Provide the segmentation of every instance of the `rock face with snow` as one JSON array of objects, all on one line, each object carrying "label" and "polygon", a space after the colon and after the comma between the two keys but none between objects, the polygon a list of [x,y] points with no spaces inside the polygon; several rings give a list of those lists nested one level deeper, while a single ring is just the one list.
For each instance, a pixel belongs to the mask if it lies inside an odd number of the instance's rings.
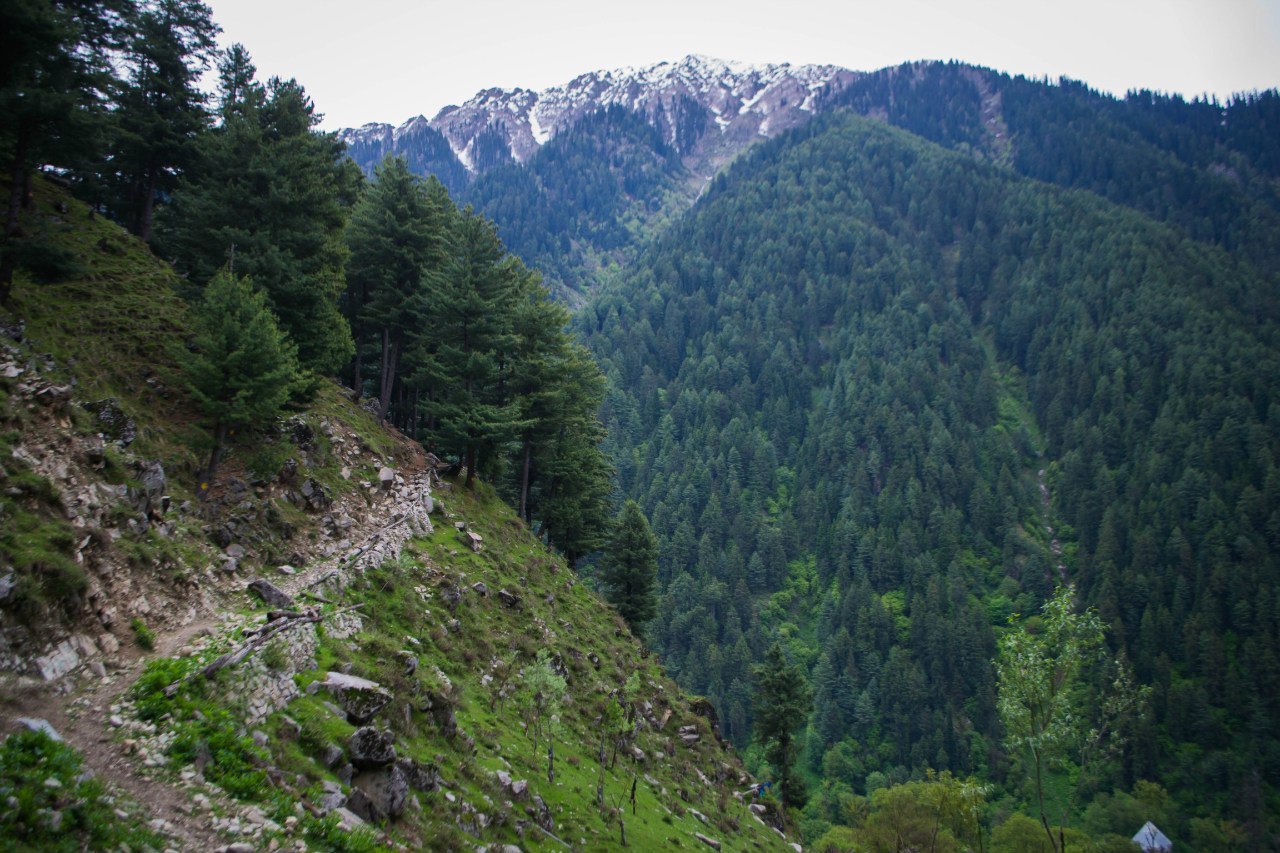
[{"label": "rock face with snow", "polygon": [[[683,158],[688,169],[705,177],[746,146],[809,120],[824,97],[847,86],[859,76],[856,72],[830,65],[748,65],[692,55],[676,63],[664,62],[643,68],[627,68],[586,73],[565,84],[541,91],[486,89],[460,106],[445,106],[431,121],[419,116],[396,129],[386,124],[371,124],[339,132],[357,162],[368,170],[389,151],[408,155],[413,168],[443,161],[438,138],[443,138],[461,165],[472,175],[512,160],[523,163],[542,145],[589,113],[614,104],[641,114]],[[449,186],[457,177],[447,169],[419,167],[415,171],[433,171]]]}]

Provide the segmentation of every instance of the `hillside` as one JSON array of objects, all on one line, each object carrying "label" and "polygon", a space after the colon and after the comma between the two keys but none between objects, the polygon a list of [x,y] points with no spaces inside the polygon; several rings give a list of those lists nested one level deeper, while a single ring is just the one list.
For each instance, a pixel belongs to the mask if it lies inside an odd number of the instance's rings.
[{"label": "hillside", "polygon": [[[1168,821],[1196,849],[1214,849],[1238,825],[1265,848],[1275,837],[1274,759],[1280,731],[1261,710],[1280,696],[1272,664],[1279,634],[1272,604],[1280,577],[1272,542],[1279,339],[1273,290],[1241,242],[1238,255],[1088,192],[1063,191],[870,120],[834,115],[753,149],[711,186],[686,218],[652,243],[623,280],[601,291],[579,315],[579,327],[607,367],[613,389],[605,412],[625,493],[640,501],[662,543],[664,597],[652,636],[679,681],[717,704],[729,738],[744,746],[753,725],[746,673],[775,639],[809,670],[816,696],[802,757],[816,791],[802,824],[810,841],[849,819],[840,802],[940,770],[995,780],[1012,809],[1029,796],[1002,745],[992,660],[1011,618],[1036,614],[1057,583],[1071,580],[1107,623],[1111,644],[1150,688],[1150,725],[1134,725],[1126,748],[1082,794],[1078,809],[1147,780],[1164,786],[1176,803]],[[1094,835],[1133,833],[1100,804],[1081,825]]]},{"label": "hillside", "polygon": [[[9,739],[0,753],[0,789],[22,802],[0,819],[0,836],[22,849],[75,849],[102,844],[190,849],[372,849],[387,843],[406,849],[515,844],[521,849],[611,849],[616,846],[703,848],[699,833],[727,849],[783,849],[785,842],[734,794],[749,785],[732,750],[721,745],[704,706],[681,693],[611,611],[482,484],[472,490],[439,474],[421,446],[378,424],[334,385],[263,433],[239,435],[210,498],[195,499],[196,473],[208,442],[177,367],[191,337],[173,273],[133,238],[50,184],[37,182],[34,206],[24,213],[23,234],[43,247],[46,264],[16,277],[12,310],[4,316],[2,563],[3,703],[8,731],[17,717],[46,719],[96,777],[79,776],[75,755],[33,733]],[[223,667],[217,661],[237,649],[244,659]]]}]

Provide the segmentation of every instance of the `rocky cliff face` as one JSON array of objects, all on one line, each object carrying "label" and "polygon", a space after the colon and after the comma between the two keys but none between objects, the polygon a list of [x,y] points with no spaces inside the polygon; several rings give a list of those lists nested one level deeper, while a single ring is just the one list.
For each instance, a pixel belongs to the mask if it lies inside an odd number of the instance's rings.
[{"label": "rocky cliff face", "polygon": [[643,115],[683,157],[689,170],[706,178],[727,159],[760,138],[771,137],[808,120],[825,102],[860,76],[856,72],[830,65],[745,65],[692,54],[675,63],[665,62],[646,67],[589,72],[545,91],[486,89],[460,106],[447,106],[429,121],[419,116],[396,128],[386,124],[371,124],[339,132],[357,162],[367,169],[388,152],[401,154],[425,166],[430,162],[451,173],[452,166],[437,156],[427,156],[427,128],[443,136],[457,161],[472,175],[507,161],[525,162],[536,150],[591,111],[618,105]]}]

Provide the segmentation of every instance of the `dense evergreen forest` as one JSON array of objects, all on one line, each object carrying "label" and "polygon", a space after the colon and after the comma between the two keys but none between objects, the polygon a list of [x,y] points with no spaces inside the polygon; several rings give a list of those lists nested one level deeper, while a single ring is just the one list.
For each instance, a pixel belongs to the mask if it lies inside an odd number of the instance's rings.
[{"label": "dense evergreen forest", "polygon": [[[598,549],[608,530],[611,483],[597,413],[604,379],[584,348],[569,337],[567,310],[552,301],[538,274],[507,251],[489,220],[455,205],[438,179],[424,180],[390,156],[367,181],[332,134],[319,132],[317,110],[301,84],[292,79],[260,80],[244,46],[215,51],[217,27],[207,6],[195,0],[110,0],[75,4],[26,0],[5,6],[4,29],[14,48],[4,53],[0,147],[9,177],[0,298],[7,298],[15,269],[54,279],[74,262],[43,233],[24,233],[17,222],[40,170],[52,173],[175,264],[201,326],[189,363],[189,383],[205,409],[212,446],[205,478],[213,481],[229,434],[240,430],[242,444],[283,410],[314,396],[318,376],[340,376],[373,411],[440,454],[495,483],[547,541],[574,558]],[[202,73],[217,69],[217,94],[211,98],[197,87]]]},{"label": "dense evergreen forest", "polygon": [[[645,508],[661,543],[662,606],[649,634],[683,684],[706,692],[720,709],[727,736],[746,747],[752,728],[751,664],[776,639],[809,674],[816,695],[801,757],[814,783],[806,836],[850,819],[849,798],[935,770],[992,779],[1018,797],[1020,757],[1004,752],[992,658],[1011,618],[1032,616],[1065,580],[1102,616],[1111,648],[1151,688],[1143,719],[1127,720],[1127,745],[1083,791],[1079,807],[1092,834],[1125,833],[1130,814],[1113,803],[1145,779],[1174,793],[1168,824],[1200,849],[1230,849],[1236,825],[1263,847],[1273,844],[1279,730],[1270,708],[1277,696],[1276,471],[1279,358],[1274,289],[1248,260],[1086,193],[1057,190],[866,120],[834,117],[757,148],[716,182],[687,219],[655,243],[623,282],[598,294],[578,320],[611,377],[606,417],[623,489]],[[1101,690],[1105,668],[1085,690]]]},{"label": "dense evergreen forest", "polygon": [[[643,117],[615,108],[590,115],[518,166],[497,138],[476,144],[477,181],[441,165],[439,179],[416,174],[446,160],[443,138],[415,164],[391,157],[362,177],[296,80],[260,80],[244,47],[217,52],[209,9],[195,0],[20,1],[3,7],[0,130],[8,202],[0,269],[0,300],[8,297],[15,270],[52,279],[74,262],[18,221],[40,171],[64,183],[175,264],[199,327],[186,358],[189,385],[207,420],[211,484],[228,449],[314,393],[320,376],[338,377],[374,412],[475,476],[494,482],[524,520],[574,561],[607,551],[590,572],[684,686],[706,694],[727,737],[777,789],[789,819],[817,849],[1118,849],[1149,818],[1190,851],[1280,848],[1280,282],[1280,97],[1274,90],[1218,104],[1142,92],[1114,100],[1067,81],[1052,85],[954,64],[911,65],[869,74],[829,99],[811,124],[754,147],[693,203],[680,156]],[[572,320],[529,263],[582,293],[604,281]],[[221,84],[211,100],[196,83],[213,66]],[[616,527],[607,522],[616,492],[629,500]]]}]

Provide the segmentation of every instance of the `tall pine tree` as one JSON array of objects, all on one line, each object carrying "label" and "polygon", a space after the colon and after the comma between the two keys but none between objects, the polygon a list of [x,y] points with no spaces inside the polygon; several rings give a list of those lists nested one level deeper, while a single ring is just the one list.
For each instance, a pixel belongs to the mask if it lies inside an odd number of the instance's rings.
[{"label": "tall pine tree", "polygon": [[755,686],[753,701],[756,740],[762,744],[780,790],[784,807],[805,805],[806,795],[804,782],[796,766],[799,750],[796,730],[804,724],[812,705],[812,692],[804,674],[798,666],[787,663],[780,645],[775,641],[766,655],[764,663],[754,668]]},{"label": "tall pine tree", "polygon": [[657,575],[657,541],[643,512],[635,502],[628,500],[615,523],[601,560],[598,577],[607,599],[627,621],[634,633],[642,634],[645,625],[656,613],[656,598],[654,589]]},{"label": "tall pine tree", "polygon": [[294,80],[271,79],[265,87],[253,81],[253,66],[244,48],[236,44],[220,64],[222,124],[198,141],[199,161],[181,180],[170,204],[159,216],[157,245],[162,255],[172,256],[191,282],[204,282],[228,262],[236,274],[250,276],[264,292],[282,327],[297,344],[302,365],[318,373],[333,374],[345,364],[353,351],[349,328],[336,303],[345,286],[344,267],[348,256],[343,233],[359,180],[358,173],[340,158],[342,145],[334,136],[313,130],[319,118],[305,90]]}]

